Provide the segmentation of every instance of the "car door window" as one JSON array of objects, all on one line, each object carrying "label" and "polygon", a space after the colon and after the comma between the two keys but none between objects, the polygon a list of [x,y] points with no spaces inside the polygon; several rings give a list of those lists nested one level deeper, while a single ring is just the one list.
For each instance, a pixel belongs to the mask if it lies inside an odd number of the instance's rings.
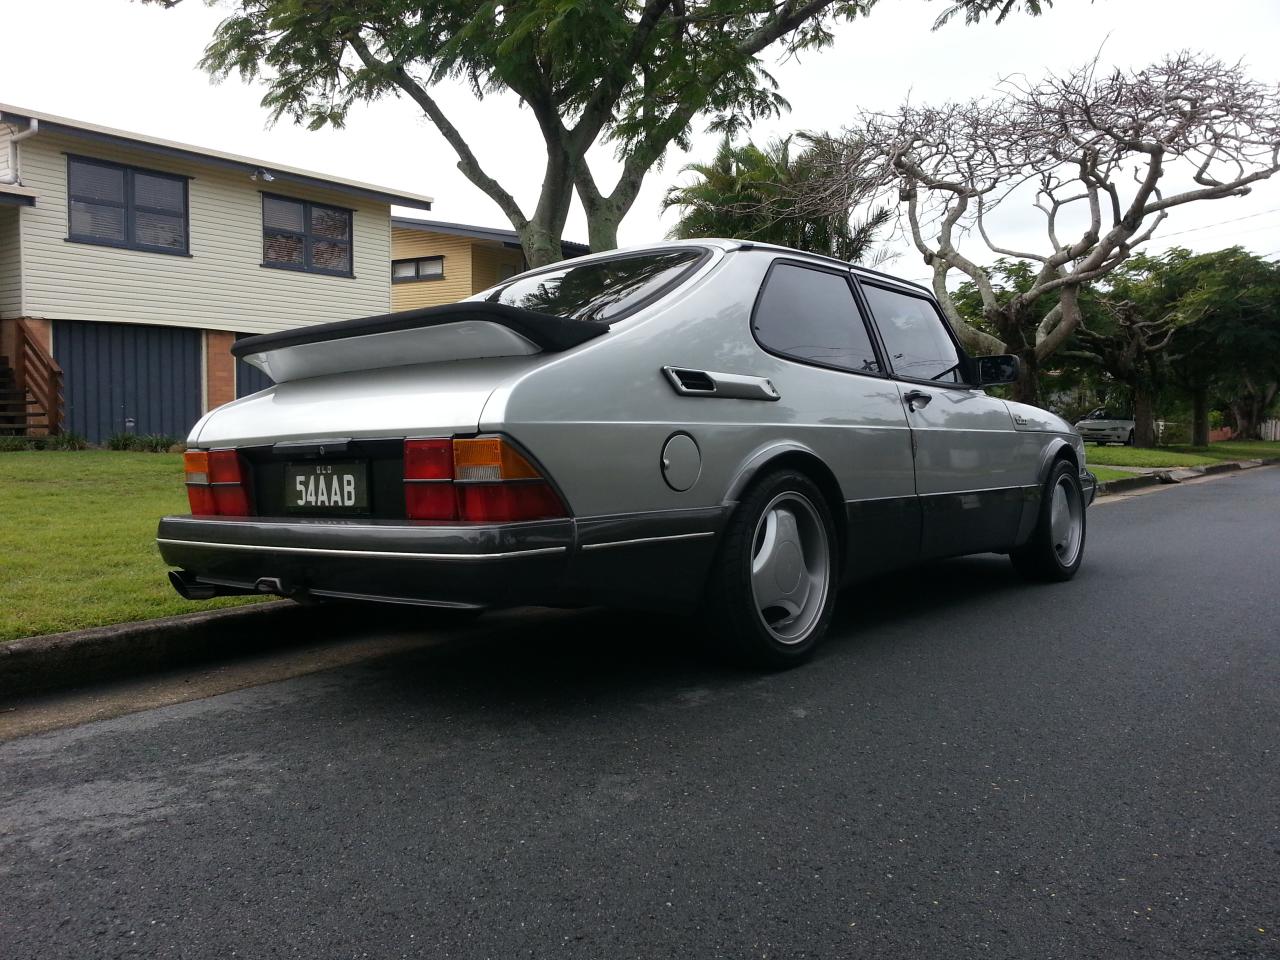
[{"label": "car door window", "polygon": [[882,373],[866,323],[854,297],[848,278],[843,273],[811,268],[785,262],[776,262],[770,270],[756,305],[752,321],[753,332],[761,345],[771,352],[796,360],[853,372],[871,374]]},{"label": "car door window", "polygon": [[888,361],[895,375],[903,378],[944,383],[962,383],[963,379],[959,354],[935,306],[929,299],[905,294],[864,282],[863,290],[888,355]]}]

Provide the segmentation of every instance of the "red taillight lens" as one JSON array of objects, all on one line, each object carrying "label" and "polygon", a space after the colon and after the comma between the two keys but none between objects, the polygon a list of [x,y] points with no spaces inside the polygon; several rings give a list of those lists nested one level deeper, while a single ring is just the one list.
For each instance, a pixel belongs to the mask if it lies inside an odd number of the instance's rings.
[{"label": "red taillight lens", "polygon": [[407,440],[404,445],[404,488],[407,517],[412,520],[429,521],[445,521],[458,519],[456,498],[453,485],[453,460],[452,441],[446,437],[437,439]]},{"label": "red taillight lens", "polygon": [[406,480],[453,480],[453,448],[451,439],[405,440],[404,451],[404,476]]},{"label": "red taillight lens", "polygon": [[240,457],[235,450],[222,450],[208,453],[208,475],[210,483],[242,483],[244,478],[243,465]]},{"label": "red taillight lens", "polygon": [[187,490],[191,514],[198,516],[216,516],[218,512],[213,493],[213,489],[208,486],[199,486],[188,483]]},{"label": "red taillight lens", "polygon": [[193,514],[209,516],[250,516],[251,508],[248,486],[249,474],[242,457],[235,450],[211,451],[191,451],[185,454],[184,463],[189,503]]},{"label": "red taillight lens", "polygon": [[558,496],[545,481],[460,484],[458,488],[460,513],[462,518],[469,521],[495,523],[557,518],[565,516],[565,509]]},{"label": "red taillight lens", "polygon": [[535,467],[502,437],[410,440],[405,442],[404,463],[406,514],[411,520],[434,521],[457,520],[472,522],[496,523],[564,517],[569,514],[559,496]]},{"label": "red taillight lens", "polygon": [[432,520],[441,521],[458,519],[457,500],[453,484],[446,482],[406,483],[405,490],[406,513],[408,518],[414,520]]}]

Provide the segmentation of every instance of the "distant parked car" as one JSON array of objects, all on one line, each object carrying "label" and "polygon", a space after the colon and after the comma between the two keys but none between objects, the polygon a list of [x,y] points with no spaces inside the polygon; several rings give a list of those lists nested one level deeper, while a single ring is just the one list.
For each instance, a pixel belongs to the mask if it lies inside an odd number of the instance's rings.
[{"label": "distant parked car", "polygon": [[191,432],[185,468],[192,515],[162,519],[157,537],[176,589],[189,599],[253,591],[305,599],[345,598],[467,609],[520,605],[610,605],[703,614],[701,629],[670,628],[714,640],[734,657],[777,668],[805,660],[829,625],[838,588],[856,579],[938,558],[984,552],[1005,553],[1028,579],[1068,581],[1081,565],[1094,478],[1086,469],[1083,443],[1064,420],[1042,409],[989,396],[982,387],[1017,379],[1018,358],[966,356],[928,289],[829,258],[739,241],[701,240],[582,257],[520,275],[461,303],[242,339],[232,352],[271,375],[276,386],[210,412]]},{"label": "distant parked car", "polygon": [[1135,421],[1126,414],[1104,407],[1092,411],[1074,425],[1082,439],[1102,445],[1111,443],[1135,445]]}]

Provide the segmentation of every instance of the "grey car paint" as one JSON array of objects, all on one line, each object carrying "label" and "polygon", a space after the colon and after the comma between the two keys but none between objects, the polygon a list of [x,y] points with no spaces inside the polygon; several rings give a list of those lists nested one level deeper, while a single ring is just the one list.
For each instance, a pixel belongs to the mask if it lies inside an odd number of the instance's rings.
[{"label": "grey car paint", "polygon": [[[596,548],[590,580],[626,576],[627,566],[609,567],[601,547],[617,543],[619,558],[640,542],[652,547],[700,539],[698,563],[710,562],[717,526],[753,475],[781,456],[802,456],[824,466],[851,527],[851,568],[860,571],[898,566],[924,556],[1007,548],[1024,533],[1052,451],[1069,445],[1083,472],[1084,445],[1068,424],[1044,410],[1000,401],[973,387],[930,385],[821,367],[773,355],[755,342],[748,323],[765,272],[777,258],[833,263],[785,249],[709,240],[692,242],[710,255],[676,290],[610,327],[607,334],[562,353],[501,356],[334,372],[287,382],[209,413],[192,432],[189,443],[200,448],[238,447],[326,437],[430,437],[493,432],[509,436],[533,455],[564,495],[575,521],[578,545]],[[757,399],[678,392],[665,368],[715,372],[771,384]],[[662,465],[667,444],[677,433],[693,440],[680,469],[692,482],[671,484]],[[325,369],[341,368],[343,354],[358,348],[338,340],[310,351]],[[915,411],[903,400],[907,390],[925,390],[932,400]],[[981,518],[997,516],[994,540]],[[891,278],[876,276],[877,284],[899,287]]]}]

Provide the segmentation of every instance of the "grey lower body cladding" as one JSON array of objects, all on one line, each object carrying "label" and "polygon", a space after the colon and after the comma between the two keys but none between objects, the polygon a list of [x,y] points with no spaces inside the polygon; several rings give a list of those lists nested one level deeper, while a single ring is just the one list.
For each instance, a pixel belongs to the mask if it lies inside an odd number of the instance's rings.
[{"label": "grey lower body cladding", "polygon": [[492,525],[414,525],[401,522],[166,517],[160,522],[157,541],[163,560],[180,571],[174,586],[201,596],[241,593],[274,593],[295,597],[364,599],[445,607],[482,608],[527,605],[629,604],[687,612],[697,605],[722,521],[720,510]]}]

